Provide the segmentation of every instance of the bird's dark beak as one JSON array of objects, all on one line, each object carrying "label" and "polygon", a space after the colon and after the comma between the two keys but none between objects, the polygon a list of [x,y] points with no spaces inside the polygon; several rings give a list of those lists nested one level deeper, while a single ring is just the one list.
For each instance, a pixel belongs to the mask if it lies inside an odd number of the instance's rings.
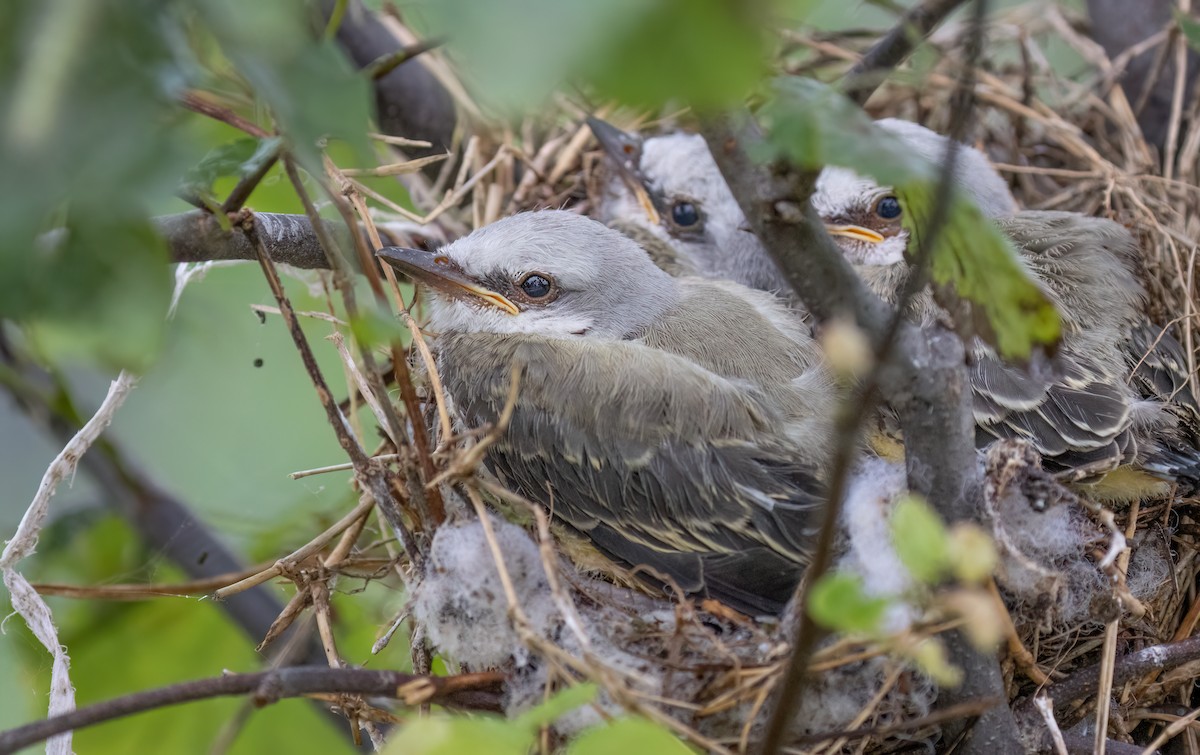
[{"label": "bird's dark beak", "polygon": [[439,253],[400,247],[385,247],[376,251],[376,256],[413,279],[454,298],[464,299],[491,306],[513,316],[521,311],[508,298],[477,283],[453,260],[447,256]]},{"label": "bird's dark beak", "polygon": [[589,116],[586,121],[600,146],[617,167],[618,171],[653,223],[657,225],[660,221],[660,216],[652,197],[646,180],[640,169],[643,145],[643,141],[640,136],[626,132],[594,116]]},{"label": "bird's dark beak", "polygon": [[836,224],[826,223],[825,228],[828,233],[833,236],[839,236],[870,243],[880,243],[884,240],[884,236],[873,230],[861,226],[850,224]]}]

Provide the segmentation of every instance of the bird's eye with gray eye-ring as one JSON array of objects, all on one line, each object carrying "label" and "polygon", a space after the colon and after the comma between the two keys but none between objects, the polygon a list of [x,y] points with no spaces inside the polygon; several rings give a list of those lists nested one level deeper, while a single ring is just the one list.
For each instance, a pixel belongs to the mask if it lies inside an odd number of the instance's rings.
[{"label": "bird's eye with gray eye-ring", "polygon": [[693,202],[687,201],[678,201],[673,204],[671,210],[671,217],[675,225],[681,228],[688,228],[694,226],[699,223],[701,219],[699,210]]},{"label": "bird's eye with gray eye-ring", "polygon": [[530,273],[520,280],[518,285],[525,296],[532,300],[542,300],[548,297],[553,291],[553,283],[549,276],[538,273]]},{"label": "bird's eye with gray eye-ring", "polygon": [[898,199],[894,196],[889,196],[884,197],[878,201],[875,207],[875,213],[881,218],[888,220],[895,219],[901,215],[902,209]]}]

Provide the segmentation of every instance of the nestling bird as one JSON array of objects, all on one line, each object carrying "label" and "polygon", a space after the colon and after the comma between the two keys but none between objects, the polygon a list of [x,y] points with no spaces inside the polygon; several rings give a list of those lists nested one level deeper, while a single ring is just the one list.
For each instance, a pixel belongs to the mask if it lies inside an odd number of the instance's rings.
[{"label": "nestling bird", "polygon": [[775,264],[752,233],[745,229],[745,218],[701,136],[680,131],[642,139],[594,117],[587,122],[616,169],[604,184],[598,203],[599,219],[637,237],[644,234],[665,242],[674,253],[655,256],[655,262],[667,271],[735,281],[749,287],[790,297],[794,294]]},{"label": "nestling bird", "polygon": [[[1054,370],[1026,370],[1001,361],[979,341],[973,344],[972,384],[980,445],[1000,436],[1031,440],[1050,466],[1084,480],[1110,471],[1096,493],[1123,499],[1166,492],[1173,482],[1188,490],[1200,481],[1199,424],[1188,385],[1182,348],[1140,314],[1144,293],[1132,269],[1137,246],[1127,230],[1111,221],[1071,213],[1019,212],[1008,187],[981,152],[962,145],[958,154],[954,185],[1000,225],[1064,318],[1065,339]],[[702,275],[729,276],[765,290],[789,290],[783,278],[755,236],[742,230],[744,218],[700,136],[676,133],[639,140],[606,124],[598,127],[593,118],[592,129],[619,167],[618,175],[607,183],[599,205],[602,217],[623,217],[623,227],[634,226],[669,243],[677,256]],[[844,168],[824,169],[811,202],[856,270],[877,295],[894,303],[910,271],[904,256],[909,239],[901,223],[903,208],[892,191]],[[947,139],[921,126],[893,118],[875,122],[916,154],[937,162],[944,158]],[[700,219],[719,218],[718,222],[689,238],[662,210],[686,202]],[[942,314],[927,291],[912,303],[916,318],[928,321]],[[659,209],[657,217],[637,210],[648,203]]]},{"label": "nestling bird", "polygon": [[[1063,323],[1063,343],[1050,371],[1039,374],[1004,363],[978,340],[973,345],[972,383],[975,399],[975,413],[981,439],[1018,438],[1030,441],[1051,465],[1073,471],[1078,477],[1111,472],[1093,489],[1098,495],[1124,498],[1168,491],[1171,482],[1178,482],[1189,493],[1200,480],[1200,452],[1197,448],[1197,423],[1188,392],[1172,403],[1163,388],[1186,386],[1186,377],[1170,370],[1186,362],[1177,343],[1167,335],[1152,349],[1149,344],[1158,330],[1143,316],[1144,291],[1134,271],[1138,245],[1128,230],[1110,220],[1066,212],[1018,211],[1006,185],[980,151],[959,144],[954,187],[971,197],[1014,243],[1024,263],[1058,309]],[[845,169],[831,167],[822,171],[811,203],[861,277],[880,297],[895,303],[911,271],[905,257],[910,235],[902,226],[904,207],[890,189]],[[916,124],[887,118],[876,124],[901,139],[909,149],[929,159],[943,159],[949,139]],[[927,290],[914,298],[909,309],[922,322],[936,319],[942,313]],[[1140,390],[1129,386],[1134,377]]]},{"label": "nestling bird", "polygon": [[468,425],[497,424],[507,401],[513,364],[520,366],[518,398],[506,431],[486,451],[486,464],[503,482],[545,507],[616,563],[655,570],[639,576],[658,585],[671,580],[689,594],[710,596],[748,614],[779,613],[800,578],[818,504],[834,394],[831,379],[805,327],[773,297],[727,282],[669,276],[655,267],[637,243],[595,221],[564,211],[544,211],[505,218],[432,253],[389,247],[377,255],[431,290],[428,310],[445,391]]}]

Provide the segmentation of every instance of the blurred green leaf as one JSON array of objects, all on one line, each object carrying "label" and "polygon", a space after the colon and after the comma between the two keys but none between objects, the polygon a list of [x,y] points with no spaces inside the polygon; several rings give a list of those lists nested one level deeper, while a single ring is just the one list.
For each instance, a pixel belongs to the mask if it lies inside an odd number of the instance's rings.
[{"label": "blurred green leaf", "polygon": [[652,106],[676,99],[702,108],[729,104],[745,95],[765,70],[762,25],[774,4],[769,0],[742,2],[734,0],[606,0],[513,0],[501,3],[488,0],[445,0],[428,6],[433,34],[447,36],[449,47],[476,84],[475,90],[490,101],[513,109],[538,105],[563,83],[582,77],[596,84],[603,93],[633,104]]},{"label": "blurred green leaf", "polygon": [[[7,53],[0,59],[0,161],[0,197],[0,316],[38,324],[44,331],[73,335],[72,358],[96,356],[111,364],[144,369],[161,342],[169,277],[161,242],[148,230],[148,206],[173,190],[185,165],[200,151],[177,137],[176,127],[182,119],[172,99],[195,72],[178,43],[183,24],[172,3],[132,0],[121,3],[86,3],[87,9],[70,2],[8,4],[0,30],[0,49],[29,53],[28,61]],[[39,238],[47,229],[66,226],[56,245]]]},{"label": "blurred green leaf", "polygon": [[862,109],[831,86],[810,78],[790,76],[777,78],[772,84],[771,97],[759,111],[759,118],[767,129],[767,141],[771,152],[763,158],[782,157],[805,169],[818,170],[826,165],[837,165],[874,178],[884,185],[897,185],[923,181],[937,181],[936,167],[918,156],[893,136],[877,128]]},{"label": "blurred green leaf", "polygon": [[590,701],[596,694],[596,685],[582,684],[563,690],[547,701],[514,719],[506,720],[493,716],[443,715],[412,719],[392,735],[389,746],[384,750],[385,755],[459,755],[478,752],[493,755],[527,755],[535,741],[540,727],[551,723],[562,715]]},{"label": "blurred green leaf", "polygon": [[[972,202],[959,195],[954,195],[944,223],[937,234],[930,255],[930,279],[937,302],[948,310],[965,336],[978,335],[994,347],[1004,359],[1029,360],[1036,345],[1054,346],[1061,336],[1061,320],[1056,308],[1020,262],[1011,242]],[[915,183],[896,187],[896,194],[904,209],[902,224],[910,233],[910,252],[916,249],[933,215],[936,187],[927,183]]]},{"label": "blurred green leaf", "polygon": [[887,599],[867,595],[861,578],[853,574],[835,572],[825,574],[810,588],[808,596],[808,609],[814,621],[833,630],[851,633],[873,633],[879,629],[889,602]]},{"label": "blurred green leaf", "polygon": [[346,141],[363,160],[371,154],[367,134],[372,102],[369,83],[350,66],[331,40],[321,38],[322,29],[313,29],[307,14],[308,6],[285,0],[258,0],[251,4],[234,0],[203,0],[197,4],[204,19],[239,75],[249,82],[255,94],[267,104],[295,152],[310,171],[321,172],[318,144],[330,138]]},{"label": "blurred green leaf", "polygon": [[939,637],[930,637],[922,640],[909,654],[919,668],[941,686],[950,687],[956,687],[962,682],[963,670],[951,663],[945,646]]},{"label": "blurred green leaf", "polygon": [[590,729],[581,734],[567,749],[567,755],[687,755],[693,751],[663,727],[643,718],[630,716],[617,719],[604,725]]},{"label": "blurred green leaf", "polygon": [[997,565],[998,557],[993,539],[980,527],[974,523],[960,522],[949,531],[948,552],[954,576],[960,581],[969,584],[982,584],[991,577]]},{"label": "blurred green leaf", "polygon": [[393,316],[384,314],[372,307],[366,307],[360,311],[358,316],[350,320],[350,327],[356,341],[363,347],[372,348],[389,344],[393,342],[403,342],[410,337],[409,331]]},{"label": "blurred green leaf", "polygon": [[580,71],[605,94],[631,105],[654,107],[669,101],[680,101],[698,109],[717,108],[741,101],[765,72],[763,26],[769,6],[763,1],[705,0],[657,0],[648,7],[627,34],[617,36],[601,56]]},{"label": "blurred green leaf", "polygon": [[277,138],[256,139],[252,138],[239,138],[216,147],[208,152],[197,165],[188,170],[183,180],[183,190],[208,197],[215,197],[213,189],[215,182],[222,178],[231,177],[239,180],[252,174],[257,170],[278,151],[281,141]]},{"label": "blurred green leaf", "polygon": [[920,497],[908,494],[894,505],[891,517],[892,536],[897,554],[905,566],[916,579],[928,584],[936,583],[945,573],[949,565],[949,539],[946,527],[933,509]]},{"label": "blurred green leaf", "polygon": [[569,687],[558,692],[552,697],[539,705],[524,713],[514,720],[515,725],[535,730],[542,726],[548,725],[566,713],[590,702],[595,698],[598,691],[596,685],[592,683],[585,683]]},{"label": "blurred green leaf", "polygon": [[1177,8],[1172,8],[1176,22],[1192,50],[1200,51],[1200,20],[1197,19]]},{"label": "blurred green leaf", "polygon": [[[162,347],[171,280],[162,243],[148,223],[128,219],[106,222],[101,209],[84,209],[78,222],[74,218],[68,223],[62,244],[23,262],[6,256],[0,262],[0,312],[8,310],[11,316],[23,317],[27,330],[43,356],[53,360],[74,359],[85,353],[114,369],[129,368],[140,372],[147,369]],[[2,262],[17,262],[24,270],[11,277]]]},{"label": "blurred green leaf", "polygon": [[412,719],[392,734],[388,745],[383,751],[384,755],[463,755],[467,753],[488,753],[492,755],[528,755],[536,739],[536,731],[515,727],[512,723],[493,716],[468,716],[436,715]]}]

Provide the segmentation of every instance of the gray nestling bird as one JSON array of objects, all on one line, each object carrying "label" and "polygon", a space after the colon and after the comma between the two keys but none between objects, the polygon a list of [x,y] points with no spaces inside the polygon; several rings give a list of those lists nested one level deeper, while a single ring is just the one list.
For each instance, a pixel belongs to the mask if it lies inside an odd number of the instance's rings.
[{"label": "gray nestling bird", "polygon": [[[1102,496],[1127,499],[1166,492],[1173,481],[1190,493],[1200,481],[1196,404],[1187,386],[1186,360],[1177,341],[1151,324],[1143,314],[1145,293],[1136,275],[1137,243],[1126,228],[1110,220],[1067,212],[1019,211],[1007,185],[980,151],[959,144],[953,185],[978,205],[1014,244],[1024,264],[1059,310],[1063,326],[1062,346],[1050,371],[1027,371],[1003,362],[978,340],[973,345],[972,382],[980,440],[1008,437],[1029,440],[1051,464],[1080,474],[1107,473],[1092,490]],[[891,189],[846,169],[829,167],[819,177],[811,203],[860,276],[882,298],[895,303],[911,271],[905,256],[910,238],[902,223],[904,208]],[[907,148],[930,160],[944,159],[949,139],[919,125],[886,118],[875,124],[902,140]],[[913,299],[909,308],[920,321],[932,321],[943,314],[926,290]]]},{"label": "gray nestling bird", "polygon": [[[1030,371],[1002,362],[976,342],[971,376],[980,445],[1001,436],[1030,439],[1051,466],[1084,478],[1130,462],[1107,475],[1096,493],[1121,498],[1164,492],[1172,481],[1190,489],[1199,478],[1195,403],[1187,386],[1186,359],[1179,344],[1141,315],[1144,293],[1133,271],[1134,241],[1125,229],[1110,221],[1069,213],[1020,212],[1007,186],[982,153],[962,145],[954,185],[998,223],[1065,316],[1066,340],[1055,371]],[[744,218],[701,137],[678,132],[641,139],[592,119],[589,123],[618,168],[599,196],[599,215],[669,245],[676,258],[670,264],[705,275],[730,277],[765,290],[790,290],[757,238],[744,231]],[[902,207],[891,191],[846,169],[828,168],[821,174],[812,203],[859,274],[880,297],[894,302],[909,272],[903,256],[909,240],[900,222]],[[944,158],[947,139],[921,126],[894,118],[875,122],[917,154],[936,162]],[[720,219],[702,234],[686,234],[662,212],[683,202],[702,220]],[[918,318],[933,318],[940,312],[926,292],[914,303]],[[888,453],[887,434],[872,435],[877,451]],[[648,203],[659,209],[657,217],[637,210]]]},{"label": "gray nestling bird", "polygon": [[689,594],[710,596],[745,613],[779,613],[800,578],[823,489],[822,481],[834,395],[830,376],[806,330],[774,297],[727,282],[670,276],[655,267],[635,242],[595,221],[561,210],[515,215],[478,230],[434,253],[390,247],[376,254],[430,289],[428,328],[436,334],[437,364],[449,399],[468,426],[498,423],[509,393],[513,364],[520,368],[518,397],[506,431],[486,449],[486,464],[505,484],[541,504],[619,565],[651,567],[639,576],[655,585],[669,579]]},{"label": "gray nestling bird", "polygon": [[646,235],[664,243],[675,253],[654,255],[656,264],[668,271],[731,280],[752,288],[792,297],[792,291],[772,259],[766,254],[756,236],[747,230],[745,218],[701,136],[680,131],[645,138],[624,131],[592,116],[587,122],[614,169],[603,183],[597,204],[598,219],[640,239]]}]

